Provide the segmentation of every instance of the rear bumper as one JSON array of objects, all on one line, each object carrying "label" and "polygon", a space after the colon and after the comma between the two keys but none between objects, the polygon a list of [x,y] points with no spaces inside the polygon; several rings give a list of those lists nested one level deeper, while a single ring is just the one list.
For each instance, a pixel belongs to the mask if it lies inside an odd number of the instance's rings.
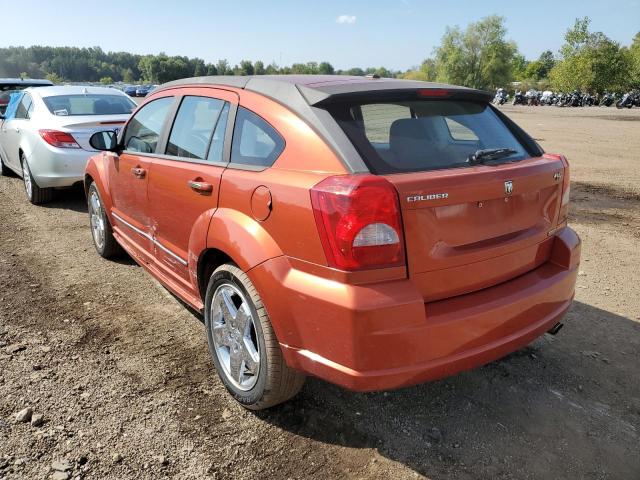
[{"label": "rear bumper", "polygon": [[364,391],[392,389],[441,378],[491,362],[526,345],[547,331],[560,320],[570,306],[573,297],[580,253],[580,241],[574,231],[566,227],[556,233],[550,260],[539,268],[504,283],[472,293],[426,304],[409,279],[362,285],[348,285],[293,269],[286,257],[272,259],[251,270],[250,275],[262,295],[287,362],[292,367],[353,390]]},{"label": "rear bumper", "polygon": [[27,159],[32,174],[38,186],[42,188],[71,186],[76,183],[83,181],[85,168],[89,157],[96,153],[80,149],[62,149],[53,147],[46,145],[38,145],[34,151]]}]

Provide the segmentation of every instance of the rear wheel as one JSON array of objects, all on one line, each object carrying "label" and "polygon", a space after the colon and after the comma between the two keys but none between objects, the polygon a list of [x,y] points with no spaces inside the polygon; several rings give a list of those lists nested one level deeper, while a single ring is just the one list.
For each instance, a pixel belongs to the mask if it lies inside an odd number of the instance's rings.
[{"label": "rear wheel", "polygon": [[35,205],[40,205],[51,201],[53,197],[53,188],[40,188],[37,184],[31,173],[28,163],[23,153],[21,153],[20,156],[24,184],[27,197],[30,202]]},{"label": "rear wheel", "polygon": [[105,212],[102,201],[94,181],[89,187],[87,199],[92,238],[97,252],[104,258],[112,258],[120,254],[122,250],[120,246],[114,238],[112,228]]},{"label": "rear wheel", "polygon": [[208,283],[205,301],[205,321],[209,348],[214,364],[223,383],[232,396],[247,409],[258,410],[267,408],[283,402],[297,394],[302,387],[305,379],[304,375],[290,368],[286,364],[268,316],[257,291],[245,273],[233,264],[225,264],[215,270]]},{"label": "rear wheel", "polygon": [[0,156],[0,176],[8,176],[10,175],[10,171],[6,165],[5,165],[1,155]]}]

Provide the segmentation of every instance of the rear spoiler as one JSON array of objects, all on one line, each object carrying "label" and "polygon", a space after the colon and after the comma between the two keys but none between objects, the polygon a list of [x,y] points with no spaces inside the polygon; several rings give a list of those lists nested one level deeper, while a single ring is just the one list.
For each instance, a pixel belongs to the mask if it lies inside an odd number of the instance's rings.
[{"label": "rear spoiler", "polygon": [[423,82],[413,82],[385,81],[381,79],[379,82],[345,83],[335,85],[329,84],[311,88],[301,85],[296,86],[310,106],[321,107],[333,103],[375,98],[384,101],[395,101],[410,100],[420,98],[469,100],[489,103],[493,98],[493,94],[486,91],[440,84],[430,84]]}]

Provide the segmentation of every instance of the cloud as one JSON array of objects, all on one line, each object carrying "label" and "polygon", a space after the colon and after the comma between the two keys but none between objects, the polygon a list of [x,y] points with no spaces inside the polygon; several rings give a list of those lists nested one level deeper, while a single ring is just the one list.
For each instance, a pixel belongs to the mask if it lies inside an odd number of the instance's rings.
[{"label": "cloud", "polygon": [[349,15],[343,14],[345,15],[341,15],[336,18],[336,23],[341,24],[354,24],[356,21],[356,16],[354,15]]}]

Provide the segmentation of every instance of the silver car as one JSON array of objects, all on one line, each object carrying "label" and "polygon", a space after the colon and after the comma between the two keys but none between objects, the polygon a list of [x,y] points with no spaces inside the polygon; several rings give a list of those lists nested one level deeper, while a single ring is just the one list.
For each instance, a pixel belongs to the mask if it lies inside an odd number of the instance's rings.
[{"label": "silver car", "polygon": [[89,139],[94,132],[108,129],[119,130],[137,105],[125,94],[111,88],[75,86],[52,86],[26,89],[13,95],[4,115],[0,117],[0,167],[3,175],[12,170],[23,178],[28,199],[34,204],[41,204],[51,200],[54,188],[67,187],[83,181],[85,165],[88,159],[95,151],[89,144]]}]

